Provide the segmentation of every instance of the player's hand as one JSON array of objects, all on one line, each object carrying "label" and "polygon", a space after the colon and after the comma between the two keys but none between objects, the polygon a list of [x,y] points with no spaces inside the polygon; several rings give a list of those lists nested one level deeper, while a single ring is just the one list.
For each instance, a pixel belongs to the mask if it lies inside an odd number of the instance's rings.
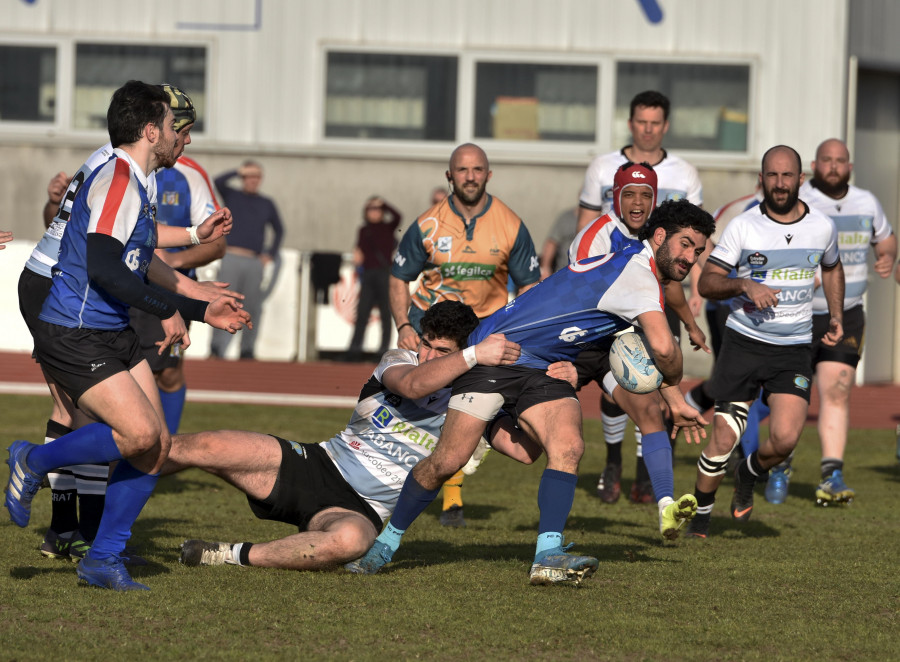
[{"label": "player's hand", "polygon": [[745,278],[745,286],[744,290],[747,297],[752,301],[756,308],[762,310],[767,308],[776,307],[778,303],[777,295],[782,291],[779,289],[774,289],[762,284]]},{"label": "player's hand", "polygon": [[509,365],[514,363],[519,358],[520,352],[520,346],[513,342],[506,340],[504,334],[491,334],[486,338],[475,346],[475,353],[478,364],[488,366]]},{"label": "player's hand", "polygon": [[894,260],[892,256],[888,254],[883,254],[875,260],[873,267],[876,274],[883,278],[888,278],[893,270]]},{"label": "player's hand", "polygon": [[708,423],[696,409],[687,404],[678,385],[660,388],[660,393],[667,407],[674,424],[671,438],[675,439],[679,431],[683,429],[687,443],[699,443],[707,437],[705,427]]},{"label": "player's hand", "polygon": [[691,313],[695,318],[700,315],[702,311],[704,303],[704,298],[697,294],[692,294],[687,302]]},{"label": "player's hand", "polygon": [[571,384],[573,388],[577,388],[578,375],[574,365],[568,361],[560,361],[549,365],[546,373],[549,377],[562,380]]},{"label": "player's hand", "polygon": [[13,231],[0,231],[0,250],[2,250],[6,247],[3,244],[7,243],[13,240]]},{"label": "player's hand", "polygon": [[417,351],[420,340],[419,336],[415,330],[410,324],[402,327],[398,332],[398,348],[405,349],[413,351]]},{"label": "player's hand", "polygon": [[829,321],[829,328],[822,340],[823,343],[829,346],[834,346],[838,344],[843,337],[842,321],[832,316]]},{"label": "player's hand", "polygon": [[203,301],[211,302],[220,297],[229,297],[238,301],[242,301],[245,297],[242,293],[226,289],[230,283],[215,281],[190,281],[193,283],[187,289],[185,296]]},{"label": "player's hand", "polygon": [[233,223],[232,215],[230,211],[227,207],[223,207],[212,214],[197,227],[197,235],[202,243],[210,243],[230,233]]},{"label": "player's hand", "polygon": [[232,297],[223,296],[210,302],[207,308],[204,318],[204,322],[215,328],[221,329],[233,334],[245,327],[249,329],[253,328],[250,314],[242,309],[242,305]]},{"label": "player's hand", "polygon": [[190,345],[190,340],[185,322],[178,311],[171,317],[161,321],[162,326],[165,336],[163,340],[155,343],[159,348],[158,353],[161,356],[171,346],[176,343],[181,343],[183,349],[187,349]]},{"label": "player's hand", "polygon": [[704,333],[696,323],[685,327],[688,333],[688,339],[694,351],[702,350],[708,354],[711,354],[711,349],[705,344],[706,337]]},{"label": "player's hand", "polygon": [[47,193],[49,202],[57,206],[60,204],[71,179],[66,173],[61,171],[52,178],[48,184]]}]

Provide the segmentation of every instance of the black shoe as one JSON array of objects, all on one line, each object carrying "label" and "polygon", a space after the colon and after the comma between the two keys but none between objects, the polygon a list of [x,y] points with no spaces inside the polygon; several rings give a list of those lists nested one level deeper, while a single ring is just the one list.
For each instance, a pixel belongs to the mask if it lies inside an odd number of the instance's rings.
[{"label": "black shoe", "polygon": [[746,465],[742,463],[735,469],[734,474],[735,487],[731,505],[731,514],[733,519],[743,522],[749,520],[751,516],[754,503],[754,498],[753,491],[755,484],[755,480],[753,476],[748,479],[742,475],[741,468]]}]

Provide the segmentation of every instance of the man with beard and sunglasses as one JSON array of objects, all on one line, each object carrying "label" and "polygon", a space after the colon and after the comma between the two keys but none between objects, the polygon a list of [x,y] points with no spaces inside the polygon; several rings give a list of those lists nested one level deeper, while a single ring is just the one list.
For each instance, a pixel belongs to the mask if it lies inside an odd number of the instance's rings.
[{"label": "man with beard and sunglasses", "polygon": [[[751,518],[755,480],[791,455],[806,421],[812,377],[812,336],[813,291],[817,269],[820,265],[829,318],[821,343],[832,348],[842,339],[844,279],[834,222],[798,198],[803,178],[800,154],[786,145],[777,145],[765,153],[759,178],[763,191],[763,203],[731,220],[707,261],[699,283],[701,296],[711,299],[733,298],[719,359],[715,365],[709,389],[715,400],[713,433],[699,460],[695,493],[699,507],[686,535],[707,538],[716,491],[725,473],[728,457],[737,445],[746,424],[748,409],[763,388],[762,396],[770,408],[769,438],[736,467],[731,516],[743,522]],[[737,269],[737,278],[729,278],[730,270]]]},{"label": "man with beard and sunglasses", "polygon": [[[578,467],[584,450],[581,410],[573,385],[544,374],[551,362],[576,359],[584,350],[608,350],[616,333],[635,324],[643,330],[664,380],[659,391],[672,413],[676,426],[699,443],[705,422],[696,410],[686,404],[678,385],[682,377],[682,354],[672,335],[663,310],[662,283],[683,280],[702,253],[715,226],[710,215],[687,201],[668,201],[654,211],[636,243],[619,252],[593,257],[570,264],[483,321],[468,339],[470,346],[491,334],[500,333],[520,346],[521,354],[514,365],[483,368],[477,365],[453,382],[448,414],[439,440],[432,454],[418,463],[406,479],[390,521],[366,555],[346,567],[354,573],[373,574],[390,561],[406,529],[434,498],[443,482],[466,463],[482,437],[507,412],[515,416],[520,428],[547,453],[547,464],[541,478],[537,499],[540,513],[534,561],[530,573],[531,585],[579,584],[597,569],[597,558],[568,554],[562,534],[575,496]],[[695,507],[692,500],[681,509],[673,508],[672,518],[682,522],[690,518]]]},{"label": "man with beard and sunglasses", "polygon": [[[468,143],[459,146],[452,152],[445,176],[451,187],[451,194],[420,215],[404,234],[392,265],[389,286],[390,307],[398,333],[398,348],[416,350],[420,337],[420,321],[428,307],[442,300],[456,300],[470,305],[479,318],[484,318],[507,304],[509,278],[521,294],[540,280],[539,262],[532,239],[524,223],[508,206],[485,191],[492,172],[485,152],[476,145]],[[441,525],[453,527],[464,527],[461,490],[463,475],[462,471],[445,485]],[[421,280],[411,295],[409,286],[421,275]]]},{"label": "man with beard and sunglasses", "polygon": [[[822,342],[828,327],[828,312],[825,294],[821,286],[816,287],[813,300],[813,362],[820,406],[817,426],[821,445],[821,482],[815,492],[818,505],[849,503],[856,493],[843,481],[843,461],[849,423],[850,392],[856,377],[856,370],[862,349],[865,326],[863,296],[867,288],[869,247],[874,249],[874,272],[882,278],[890,277],[897,254],[897,240],[877,198],[870,192],[849,184],[852,168],[849,151],[845,143],[837,139],[827,139],[819,145],[812,166],[813,178],[800,187],[800,198],[834,220],[838,233],[841,261],[844,268],[846,284],[843,305],[844,338],[834,347]],[[788,461],[773,469],[771,480],[780,481],[786,497],[790,466]]]}]

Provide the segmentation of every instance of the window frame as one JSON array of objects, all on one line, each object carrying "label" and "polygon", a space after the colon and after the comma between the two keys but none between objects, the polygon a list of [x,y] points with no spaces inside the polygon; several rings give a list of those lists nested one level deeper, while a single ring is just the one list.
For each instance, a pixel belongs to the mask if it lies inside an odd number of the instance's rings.
[{"label": "window frame", "polygon": [[94,142],[100,137],[107,137],[103,129],[82,129],[74,127],[74,102],[76,90],[76,59],[77,49],[80,44],[97,44],[115,46],[139,46],[153,48],[203,48],[206,53],[206,64],[203,76],[205,88],[204,119],[204,131],[192,131],[192,136],[214,137],[215,113],[213,98],[216,45],[214,40],[193,39],[123,40],[119,38],[97,35],[88,37],[39,37],[3,36],[0,40],[0,46],[56,47],[56,79],[57,93],[54,122],[22,121],[5,121],[0,118],[0,138],[39,134],[54,138],[61,134],[71,138]]}]

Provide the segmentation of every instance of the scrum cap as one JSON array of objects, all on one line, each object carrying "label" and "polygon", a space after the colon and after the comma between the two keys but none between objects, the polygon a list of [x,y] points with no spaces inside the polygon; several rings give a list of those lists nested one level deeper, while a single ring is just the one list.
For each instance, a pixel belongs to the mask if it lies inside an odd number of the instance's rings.
[{"label": "scrum cap", "polygon": [[176,86],[169,84],[163,84],[159,86],[166,92],[169,97],[169,102],[175,118],[175,122],[174,127],[176,132],[195,122],[196,118],[196,114],[194,106],[189,96]]},{"label": "scrum cap", "polygon": [[621,194],[627,186],[648,186],[652,193],[652,201],[651,210],[656,207],[657,197],[657,175],[651,166],[646,163],[637,164],[629,162],[622,165],[617,171],[614,177],[613,198],[613,207],[615,213],[621,220],[622,216],[621,203]]}]

